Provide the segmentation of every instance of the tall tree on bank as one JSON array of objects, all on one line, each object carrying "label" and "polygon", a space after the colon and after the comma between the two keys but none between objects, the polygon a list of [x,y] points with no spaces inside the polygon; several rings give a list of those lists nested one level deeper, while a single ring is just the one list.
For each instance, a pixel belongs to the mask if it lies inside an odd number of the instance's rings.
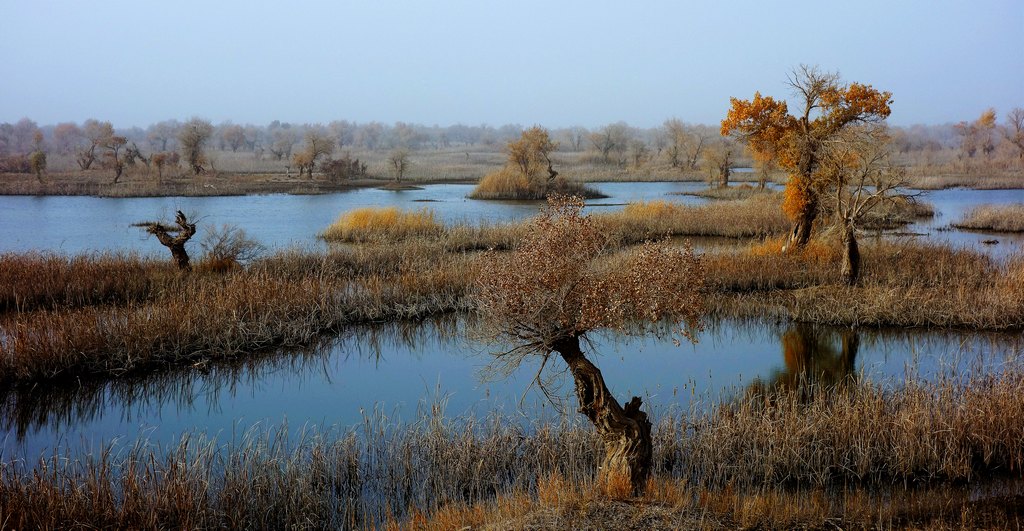
[{"label": "tall tree on bank", "polygon": [[783,208],[794,221],[792,245],[799,248],[807,243],[820,208],[821,181],[819,171],[823,152],[846,128],[857,125],[883,122],[890,114],[891,93],[879,91],[870,86],[857,83],[844,84],[837,73],[823,72],[816,67],[801,65],[787,79],[800,108],[798,115],[790,114],[787,103],[756,92],[752,101],[730,98],[731,106],[726,117],[721,123],[721,135],[734,137],[746,143],[756,158],[772,161],[790,173]]},{"label": "tall tree on bank", "polygon": [[683,336],[693,339],[689,332],[698,329],[704,276],[701,262],[691,249],[663,243],[649,243],[622,254],[614,254],[608,245],[608,236],[594,220],[581,214],[583,199],[556,195],[549,198],[549,207],[532,221],[532,231],[511,253],[488,252],[478,280],[478,323],[481,340],[511,347],[495,354],[499,367],[509,372],[528,359],[540,359],[536,381],[542,385],[541,373],[556,354],[565,363],[574,380],[580,412],[593,423],[606,448],[598,480],[615,489],[627,487],[636,494],[643,489],[650,473],[652,456],[651,424],[638,396],[622,406],[608,388],[600,370],[587,358],[582,348],[589,333],[603,329],[631,333],[644,333],[659,329],[665,322],[684,323]]}]

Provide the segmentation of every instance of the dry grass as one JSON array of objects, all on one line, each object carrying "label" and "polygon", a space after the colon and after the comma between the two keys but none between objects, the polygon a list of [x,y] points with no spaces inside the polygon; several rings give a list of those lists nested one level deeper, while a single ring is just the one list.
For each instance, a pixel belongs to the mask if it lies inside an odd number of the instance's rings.
[{"label": "dry grass", "polygon": [[985,173],[966,174],[957,172],[939,175],[934,174],[922,175],[915,177],[911,180],[911,185],[915,188],[923,190],[937,190],[962,187],[972,189],[1019,189],[1024,187],[1024,175],[1019,170],[1005,172],[1001,175],[993,175]]},{"label": "dry grass", "polygon": [[[378,412],[350,430],[307,430],[292,439],[286,428],[251,432],[233,441],[217,441],[191,434],[167,450],[141,443],[76,458],[58,451],[35,462],[8,461],[0,465],[0,504],[8,527],[49,528],[81,524],[126,528],[185,527],[361,528],[383,526],[422,529],[453,529],[468,526],[507,529],[549,529],[561,526],[639,529],[722,527],[790,528],[795,527],[948,526],[1011,523],[1022,507],[1019,491],[1024,463],[1024,401],[1024,373],[1018,363],[996,373],[889,384],[850,381],[837,387],[749,394],[709,409],[702,405],[655,423],[654,477],[643,497],[634,499],[593,483],[602,445],[591,429],[568,423],[521,426],[505,418],[453,420],[443,416],[444,402],[430,405],[414,425],[396,426]],[[1004,513],[992,498],[970,495],[1004,480]]]},{"label": "dry grass", "polygon": [[732,238],[758,238],[787,233],[791,225],[781,212],[779,206],[779,194],[759,194],[748,199],[736,201],[722,201],[704,205],[693,206],[661,201],[629,204],[620,212],[594,215],[605,227],[605,231],[618,241],[629,243],[669,236],[712,236]]},{"label": "dry grass", "polygon": [[954,223],[954,227],[962,229],[992,232],[1024,232],[1024,205],[1020,204],[1010,205],[981,205],[971,210],[960,220]]},{"label": "dry grass", "polygon": [[771,190],[761,188],[748,184],[743,184],[725,187],[715,186],[695,192],[677,192],[677,194],[693,196],[716,200],[739,200],[746,199],[759,194],[769,194],[776,193]]},{"label": "dry grass", "polygon": [[134,255],[104,254],[70,256],[32,252],[23,254],[11,253],[0,253],[0,312],[25,312],[40,309],[69,308],[96,305],[118,304],[146,300],[157,292],[174,284],[180,278],[176,268],[168,262],[142,258]]},{"label": "dry grass", "polygon": [[542,200],[552,194],[573,195],[586,198],[597,198],[606,197],[597,191],[578,182],[572,181],[558,176],[554,182],[549,184],[546,179],[528,177],[517,170],[510,167],[506,167],[497,171],[486,174],[469,195],[470,198],[488,200]]},{"label": "dry grass", "polygon": [[[324,334],[354,323],[417,318],[440,313],[468,310],[468,280],[475,276],[472,258],[459,253],[448,254],[422,242],[411,241],[393,245],[337,250],[330,253],[281,253],[256,261],[246,269],[224,274],[179,275],[155,266],[111,289],[120,299],[92,296],[109,281],[107,276],[87,276],[98,267],[86,258],[71,261],[74,270],[63,275],[80,280],[70,297],[57,281],[50,287],[29,281],[14,284],[13,301],[24,301],[33,296],[37,310],[9,313],[0,324],[4,334],[0,346],[0,380],[10,382],[121,375],[162,366],[238,357],[263,349],[310,344]],[[68,265],[55,259],[35,273],[40,281],[56,278]],[[56,302],[51,292],[65,295],[64,302]],[[91,297],[74,297],[79,291]],[[45,289],[35,294],[37,284]]]},{"label": "dry grass", "polygon": [[914,327],[944,327],[989,330],[1024,330],[1024,255],[1019,253],[999,262],[977,251],[923,243],[878,241],[861,244],[862,277],[857,287],[842,286],[839,277],[841,255],[838,242],[813,241],[804,252],[777,253],[782,240],[769,240],[746,251],[706,255],[712,313],[731,317],[787,319],[824,324]]},{"label": "dry grass", "polygon": [[322,238],[329,241],[348,242],[377,242],[396,241],[414,237],[438,235],[443,227],[435,220],[433,211],[424,208],[414,211],[407,211],[394,207],[367,207],[351,210],[343,214],[321,234]]},{"label": "dry grass", "polygon": [[[474,309],[479,262],[475,249],[509,249],[523,239],[525,224],[489,226],[430,226],[429,235],[399,239],[370,233],[365,238],[389,243],[344,246],[325,253],[291,251],[274,254],[223,274],[201,266],[191,275],[183,275],[161,263],[125,256],[100,255],[69,258],[34,254],[0,256],[0,275],[4,280],[0,380],[25,382],[82,377],[110,377],[165,366],[244,356],[262,349],[309,344],[350,324],[412,318]],[[982,330],[1024,330],[1024,254],[997,261],[981,253],[945,246],[881,241],[862,243],[863,275],[857,287],[841,285],[839,242],[817,239],[800,252],[781,253],[782,238],[766,240],[747,249],[705,254],[707,310],[715,317],[764,318],[842,325],[949,327]],[[779,216],[765,196],[735,204],[736,211],[715,207],[686,207],[664,203],[634,205],[619,213],[595,216],[615,245],[693,232],[740,234],[758,225],[759,216]]]}]

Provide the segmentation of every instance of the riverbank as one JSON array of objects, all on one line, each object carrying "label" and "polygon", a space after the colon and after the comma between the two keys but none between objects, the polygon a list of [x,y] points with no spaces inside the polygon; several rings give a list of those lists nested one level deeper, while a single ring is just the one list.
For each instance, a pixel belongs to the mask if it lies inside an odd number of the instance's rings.
[{"label": "riverbank", "polygon": [[464,527],[552,529],[564,522],[591,522],[598,527],[663,528],[696,523],[712,528],[872,527],[1002,526],[1020,516],[1023,457],[1019,441],[1024,429],[1024,373],[1017,362],[995,372],[887,382],[844,380],[828,385],[809,379],[794,387],[754,388],[737,399],[655,419],[653,477],[642,497],[633,497],[594,482],[602,444],[594,433],[571,416],[527,426],[500,416],[483,419],[446,417],[443,403],[429,404],[415,423],[395,426],[382,412],[368,413],[360,426],[308,428],[293,437],[285,427],[255,429],[220,441],[200,434],[184,434],[178,444],[163,448],[145,442],[113,443],[88,455],[70,455],[58,450],[30,461],[4,461],[0,466],[0,504],[8,524],[16,528],[52,528],[81,522],[106,527],[149,529],[154,527],[367,528],[451,529]]},{"label": "riverbank", "polygon": [[[61,256],[30,253],[0,255],[0,285],[8,287],[0,297],[0,325],[6,337],[0,344],[0,373],[5,383],[116,376],[147,371],[166,365],[191,364],[242,357],[259,350],[303,346],[355,324],[412,319],[453,312],[473,312],[482,249],[512,247],[517,240],[518,224],[489,227],[452,226],[430,236],[345,246],[321,252],[292,250],[271,254],[244,267],[221,273],[200,263],[192,274],[182,274],[165,262],[126,255]],[[1024,257],[1018,253],[1000,261],[976,251],[912,242],[869,241],[861,247],[863,272],[858,286],[845,286],[840,279],[841,254],[837,244],[817,240],[800,252],[781,253],[782,238],[704,255],[706,311],[714,318],[762,319],[852,326],[945,328],[1001,331],[1024,330]],[[632,252],[637,239],[660,235],[674,218],[642,209],[635,216],[626,211],[597,218],[605,225],[613,254]],[[743,216],[692,206],[694,215],[678,217],[691,223],[700,212],[739,221]],[[743,225],[724,223],[698,223],[686,230],[699,232],[713,226],[732,233]]]}]

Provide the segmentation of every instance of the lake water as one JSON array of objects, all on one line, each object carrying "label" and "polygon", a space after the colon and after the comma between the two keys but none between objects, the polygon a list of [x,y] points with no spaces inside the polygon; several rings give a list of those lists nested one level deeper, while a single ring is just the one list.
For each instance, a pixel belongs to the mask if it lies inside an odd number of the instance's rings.
[{"label": "lake water", "polygon": [[[244,228],[250,236],[271,248],[314,247],[321,245],[315,236],[345,211],[366,206],[397,206],[405,208],[430,208],[443,221],[502,221],[534,216],[542,204],[538,202],[484,201],[466,199],[473,185],[441,184],[424,186],[421,190],[391,191],[369,188],[334,194],[316,195],[273,195],[206,197],[110,198],[72,196],[0,196],[0,252],[42,250],[69,253],[130,250],[149,255],[164,256],[166,250],[153,238],[130,224],[154,219],[173,220],[175,210],[182,210],[198,221],[200,227],[233,224]],[[926,234],[928,238],[960,245],[977,246],[995,254],[1004,254],[1024,243],[1024,236],[935,230],[947,226],[974,205],[986,203],[1024,203],[1024,190],[955,190],[930,191],[921,198],[936,205],[936,219],[910,226],[909,232]],[[619,210],[627,202],[661,200],[692,204],[706,202],[701,198],[679,194],[706,189],[704,183],[647,182],[643,183],[597,183],[592,185],[610,197],[589,202],[591,211]],[[994,238],[1001,242],[997,245],[982,245],[980,241]],[[197,249],[200,236],[190,246]]]},{"label": "lake water", "polygon": [[[274,427],[286,423],[295,432],[308,425],[345,427],[359,424],[365,415],[376,412],[395,422],[413,422],[434,402],[445,402],[447,416],[476,415],[479,419],[496,412],[524,422],[557,414],[557,408],[530,385],[540,361],[529,362],[506,378],[484,378],[492,349],[465,339],[464,324],[453,318],[438,321],[356,328],[310,351],[261,354],[239,364],[219,364],[201,369],[187,368],[141,378],[2,391],[0,422],[7,433],[0,447],[4,458],[36,457],[61,445],[77,451],[94,451],[115,440],[131,441],[141,437],[158,444],[171,444],[187,432],[200,432],[229,440],[254,427]],[[977,371],[994,371],[1021,358],[1022,342],[1017,334],[910,333],[866,331],[855,334],[860,348],[849,348],[851,331],[821,327],[726,322],[713,324],[699,336],[699,343],[676,346],[670,337],[631,338],[598,336],[588,351],[620,401],[639,394],[656,417],[671,411],[710,407],[719,401],[736,399],[753,390],[793,384],[802,377],[829,384],[851,377],[896,385],[909,376],[926,378]],[[564,385],[554,388],[570,417],[577,416],[570,382],[560,361],[553,360],[551,376]]]},{"label": "lake water", "polygon": [[[555,408],[530,384],[538,365],[524,366],[507,377],[486,381],[480,374],[491,359],[487,347],[465,340],[460,322],[433,322],[422,325],[396,324],[373,328],[358,328],[310,351],[256,355],[242,364],[180,369],[147,377],[67,386],[1,390],[2,457],[37,456],[60,445],[93,450],[114,441],[145,437],[160,444],[173,442],[182,432],[197,431],[228,438],[254,426],[353,425],[375,410],[397,421],[415,421],[421,408],[434,401],[446,402],[448,416],[486,416],[495,411],[523,419],[555,414]],[[717,323],[701,335],[699,344],[676,347],[670,338],[596,338],[593,350],[612,390],[621,399],[640,394],[655,414],[735,398],[752,389],[785,384],[805,374],[833,381],[853,375],[878,380],[900,380],[912,373],[929,377],[944,371],[996,370],[1022,356],[1019,335],[914,332],[861,332],[856,352],[843,351],[842,330],[771,324]],[[395,191],[365,189],[336,194],[308,196],[275,195],[231,197],[113,199],[86,197],[0,197],[0,251],[44,250],[70,253],[131,250],[164,257],[165,249],[130,223],[158,218],[171,219],[175,209],[197,214],[201,224],[236,224],[272,248],[321,246],[314,236],[346,210],[366,206],[429,207],[444,221],[500,221],[533,216],[541,206],[535,202],[488,202],[465,199],[471,185],[428,185],[421,190]],[[1024,203],[1024,190],[1000,191],[946,190],[927,193],[922,199],[936,205],[937,218],[908,227],[925,238],[978,247],[1000,256],[1024,244],[1022,237],[937,230],[958,219],[968,208],[981,203]],[[595,186],[610,198],[590,202],[590,211],[617,209],[629,201],[665,200],[695,204],[705,200],[678,194],[704,189],[703,183],[600,183]],[[999,245],[982,245],[981,239],[1000,239]],[[570,399],[566,408],[571,414],[575,407]]]}]

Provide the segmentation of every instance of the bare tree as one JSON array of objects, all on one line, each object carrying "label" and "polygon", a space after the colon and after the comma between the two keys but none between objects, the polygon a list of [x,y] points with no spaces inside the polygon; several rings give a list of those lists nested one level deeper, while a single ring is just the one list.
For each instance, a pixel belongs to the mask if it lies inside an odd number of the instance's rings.
[{"label": "bare tree", "polygon": [[630,140],[632,136],[629,126],[623,122],[616,123],[607,125],[590,135],[589,140],[594,148],[601,156],[604,162],[611,162],[613,154],[617,155],[616,162],[622,164],[623,162],[623,155],[626,151]]},{"label": "bare tree", "polygon": [[479,335],[484,340],[513,347],[495,354],[496,370],[512,371],[527,359],[539,358],[540,365],[534,381],[546,390],[542,374],[554,355],[563,360],[574,379],[579,411],[593,423],[606,448],[599,479],[612,486],[628,486],[634,493],[642,490],[650,472],[652,455],[651,424],[646,413],[641,411],[642,399],[634,396],[624,407],[614,398],[598,368],[585,357],[581,344],[593,330],[607,329],[630,333],[648,333],[665,320],[684,324],[683,335],[690,338],[690,332],[699,328],[703,274],[700,261],[688,247],[684,249],[666,243],[649,243],[623,255],[612,254],[607,236],[593,219],[582,215],[582,198],[550,197],[548,208],[532,221],[533,231],[510,253],[489,252],[484,259],[478,286]]},{"label": "bare tree", "polygon": [[728,138],[724,138],[717,141],[710,143],[703,152],[703,159],[707,165],[708,172],[714,180],[717,180],[719,187],[728,187],[732,169],[738,147],[735,142]]},{"label": "bare tree", "polygon": [[319,128],[313,128],[306,132],[305,137],[305,145],[302,152],[296,154],[293,158],[293,162],[299,169],[300,178],[305,170],[311,180],[314,167],[320,157],[329,157],[333,151],[335,140]]},{"label": "bare tree", "polygon": [[178,135],[178,139],[181,146],[182,156],[196,176],[205,171],[204,167],[208,161],[205,152],[206,144],[213,133],[213,127],[210,122],[199,118],[193,118],[183,125]]},{"label": "bare tree", "polygon": [[196,232],[196,224],[188,222],[186,216],[179,210],[176,214],[175,222],[177,226],[171,226],[158,222],[139,222],[132,225],[143,228],[149,233],[157,237],[160,243],[169,249],[175,262],[180,270],[191,271],[190,258],[184,246]]},{"label": "bare tree", "polygon": [[400,182],[409,166],[409,151],[404,148],[398,148],[391,151],[388,157],[388,164],[393,175],[394,175],[396,182]]},{"label": "bare tree", "polygon": [[859,224],[870,212],[887,203],[914,202],[917,195],[901,192],[908,186],[903,169],[891,164],[889,138],[885,126],[862,126],[848,129],[841,135],[834,138],[820,154],[820,180],[831,192],[831,201],[835,222],[840,231],[843,248],[842,279],[850,285],[855,285],[859,279],[861,260],[856,234]]},{"label": "bare tree", "polygon": [[87,142],[79,148],[76,154],[76,161],[82,170],[88,170],[98,157],[96,152],[97,148],[101,147],[109,143],[114,134],[113,125],[109,122],[100,122],[94,119],[89,119],[83,123],[82,131]]},{"label": "bare tree", "polygon": [[113,135],[106,138],[101,145],[104,149],[104,165],[115,172],[113,183],[117,183],[122,175],[124,169],[125,163],[121,155],[120,151],[127,143],[127,139],[123,136]]},{"label": "bare tree", "polygon": [[1005,137],[1017,150],[1018,159],[1024,159],[1024,108],[1017,107],[1011,110],[1007,115],[1007,124],[1003,129],[1003,133]]}]

